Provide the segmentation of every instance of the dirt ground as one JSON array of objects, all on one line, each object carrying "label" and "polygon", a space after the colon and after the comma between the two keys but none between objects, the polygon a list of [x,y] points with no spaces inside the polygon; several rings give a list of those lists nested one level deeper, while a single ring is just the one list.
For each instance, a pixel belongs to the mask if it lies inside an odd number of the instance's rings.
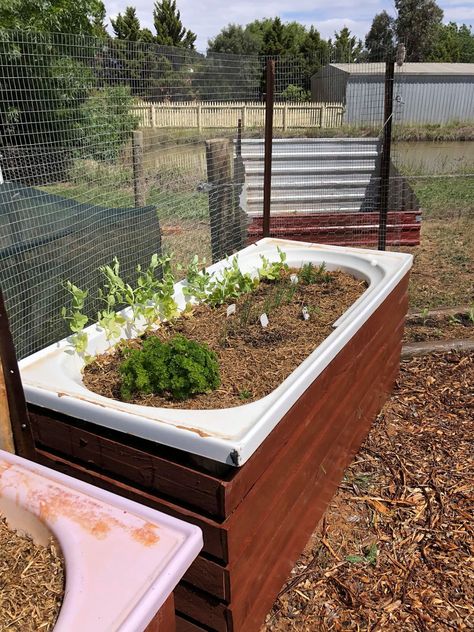
[{"label": "dirt ground", "polygon": [[397,386],[343,480],[322,522],[310,540],[260,632],[324,632],[344,630],[402,632],[440,632],[474,630],[474,527],[473,523],[474,469],[474,356],[455,352],[403,361]]}]

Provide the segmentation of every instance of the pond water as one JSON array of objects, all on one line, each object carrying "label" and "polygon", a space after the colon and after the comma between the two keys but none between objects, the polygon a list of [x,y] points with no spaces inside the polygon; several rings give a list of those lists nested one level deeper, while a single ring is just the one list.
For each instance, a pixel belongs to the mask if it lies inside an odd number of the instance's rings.
[{"label": "pond water", "polygon": [[474,173],[474,141],[450,141],[448,142],[402,142],[394,143],[392,147],[392,159],[406,173],[427,174],[450,174],[464,172]]}]

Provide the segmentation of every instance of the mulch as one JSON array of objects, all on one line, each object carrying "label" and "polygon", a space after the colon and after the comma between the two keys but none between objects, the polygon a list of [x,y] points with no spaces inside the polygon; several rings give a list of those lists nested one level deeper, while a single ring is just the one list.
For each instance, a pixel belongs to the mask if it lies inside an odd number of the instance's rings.
[{"label": "mulch", "polygon": [[312,537],[260,632],[318,632],[345,630],[423,632],[474,630],[474,355],[453,352],[403,361],[397,386],[343,480],[322,522]]},{"label": "mulch", "polygon": [[[130,401],[137,404],[160,407],[196,409],[233,407],[259,399],[271,392],[333,331],[333,323],[350,307],[366,288],[366,283],[343,272],[330,272],[331,283],[304,285],[300,283],[293,287],[295,292],[290,303],[286,303],[286,293],[292,286],[288,284],[260,283],[257,289],[235,301],[236,310],[234,315],[227,317],[227,305],[214,308],[205,305],[197,307],[191,317],[181,317],[170,323],[164,323],[154,334],[164,341],[179,333],[193,340],[206,344],[217,354],[220,370],[221,384],[218,389],[180,402],[158,395],[137,395]],[[87,388],[105,397],[120,399],[121,378],[118,369],[123,357],[120,350],[97,356],[94,362],[85,367],[83,379]],[[268,312],[269,325],[264,329],[259,321],[260,314]],[[310,320],[303,320],[302,309],[305,305],[309,311]],[[139,346],[140,340],[130,342]]]},{"label": "mulch", "polygon": [[407,317],[404,336],[404,342],[424,342],[430,340],[441,340],[470,339],[474,339],[474,321],[468,312],[462,312],[448,315],[441,314],[422,316],[416,316],[412,315]]},{"label": "mulch", "polygon": [[47,632],[53,629],[61,606],[64,592],[64,568],[62,557],[53,541],[46,547],[34,543],[30,538],[9,529],[4,518],[0,517],[0,630],[11,632]]}]

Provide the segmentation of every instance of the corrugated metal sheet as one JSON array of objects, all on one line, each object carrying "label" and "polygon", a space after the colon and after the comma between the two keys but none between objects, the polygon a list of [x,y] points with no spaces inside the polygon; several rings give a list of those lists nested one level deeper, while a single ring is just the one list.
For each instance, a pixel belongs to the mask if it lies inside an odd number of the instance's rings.
[{"label": "corrugated metal sheet", "polygon": [[[377,138],[335,138],[333,139],[277,139],[273,140],[272,163],[272,183],[271,206],[273,213],[349,212],[364,210],[371,211],[377,208],[378,190],[376,175],[377,164],[380,148]],[[241,202],[242,208],[251,216],[262,215],[263,206],[264,141],[259,139],[242,140],[242,156],[245,172],[245,182]]]},{"label": "corrugated metal sheet", "polygon": [[[412,124],[446,123],[456,121],[474,121],[474,77],[457,76],[448,78],[406,75],[402,72],[395,75],[394,98],[394,122]],[[375,77],[350,77],[347,83],[346,94],[346,111],[344,124],[359,124],[382,123],[383,119],[384,85],[383,80]]]},{"label": "corrugated metal sheet", "polygon": [[[418,63],[408,62],[403,64],[400,71],[407,75],[425,75],[438,76],[469,75],[474,76],[474,63]],[[367,63],[353,63],[329,64],[329,66],[349,74],[362,75],[372,75],[377,74],[384,75],[385,71],[385,63],[381,62],[371,62]]]},{"label": "corrugated metal sheet", "polygon": [[[474,122],[474,64],[404,64],[399,70],[398,66],[395,73],[394,100],[394,122],[412,124],[447,123],[455,121],[466,122]],[[312,98],[322,102],[326,99],[339,100],[346,108],[343,124],[358,125],[381,125],[383,121],[384,103],[384,81],[383,64],[371,64],[330,64],[314,75],[312,79]],[[424,66],[426,73],[415,73],[409,69],[414,66]],[[358,72],[345,72],[344,67],[358,67]],[[438,68],[439,74],[428,73],[428,68]],[[448,67],[456,67],[456,72],[447,73]],[[466,73],[461,71],[467,67]]]}]

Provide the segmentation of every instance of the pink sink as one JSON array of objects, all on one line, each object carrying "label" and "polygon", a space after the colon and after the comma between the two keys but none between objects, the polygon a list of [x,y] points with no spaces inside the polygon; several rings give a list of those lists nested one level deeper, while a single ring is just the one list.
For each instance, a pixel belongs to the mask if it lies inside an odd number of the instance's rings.
[{"label": "pink sink", "polygon": [[53,632],[143,632],[152,621],[150,629],[166,632],[174,629],[174,612],[172,606],[172,591],[202,548],[202,535],[199,528],[6,452],[0,451],[0,513],[5,516],[10,527],[30,534],[36,542],[46,544],[52,535],[57,540],[65,561],[66,586],[64,600]]}]

